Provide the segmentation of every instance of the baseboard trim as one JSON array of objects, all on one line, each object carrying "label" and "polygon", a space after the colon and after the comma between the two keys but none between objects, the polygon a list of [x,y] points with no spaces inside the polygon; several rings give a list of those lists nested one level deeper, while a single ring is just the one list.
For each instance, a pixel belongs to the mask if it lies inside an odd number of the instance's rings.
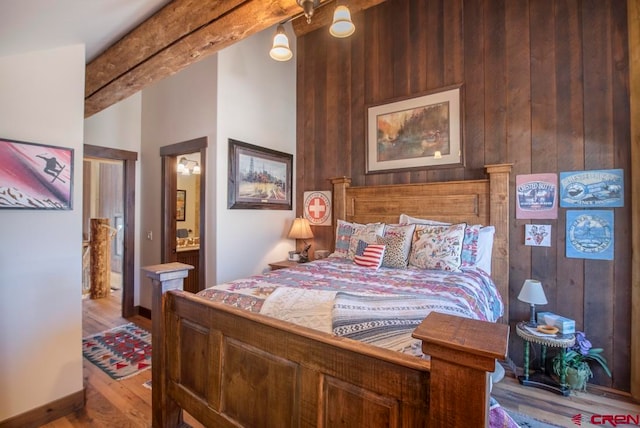
[{"label": "baseboard trim", "polygon": [[68,415],[84,408],[86,400],[86,391],[84,388],[77,392],[56,400],[50,403],[0,422],[0,428],[14,428],[37,427],[51,422],[57,419]]},{"label": "baseboard trim", "polygon": [[145,318],[150,319],[151,319],[151,310],[141,306],[136,306],[136,309],[139,315]]}]

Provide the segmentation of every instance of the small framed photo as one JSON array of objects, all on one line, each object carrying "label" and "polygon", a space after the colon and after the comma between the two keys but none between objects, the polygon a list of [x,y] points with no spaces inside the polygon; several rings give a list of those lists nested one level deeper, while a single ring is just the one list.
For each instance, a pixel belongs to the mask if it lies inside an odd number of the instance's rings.
[{"label": "small framed photo", "polygon": [[293,155],[261,147],[235,140],[229,139],[228,201],[228,209],[257,209],[292,210],[292,177]]},{"label": "small framed photo", "polygon": [[7,209],[21,209],[72,210],[74,149],[4,139],[0,139],[0,208]]},{"label": "small framed photo", "polygon": [[367,116],[367,173],[382,172],[430,167],[451,167],[464,165],[463,160],[461,109],[461,86],[447,88],[420,96],[368,107]]},{"label": "small framed photo", "polygon": [[551,225],[527,224],[525,226],[525,245],[530,246],[551,247]]},{"label": "small framed photo", "polygon": [[179,221],[185,221],[186,219],[186,190],[177,190],[177,203],[176,220]]}]

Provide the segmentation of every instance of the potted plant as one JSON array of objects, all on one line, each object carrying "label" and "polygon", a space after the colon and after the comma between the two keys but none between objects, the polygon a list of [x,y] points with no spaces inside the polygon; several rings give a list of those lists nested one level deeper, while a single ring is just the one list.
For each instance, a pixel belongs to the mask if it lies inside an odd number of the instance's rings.
[{"label": "potted plant", "polygon": [[603,348],[593,348],[591,343],[586,337],[585,332],[576,332],[576,340],[575,345],[564,352],[558,353],[553,360],[553,370],[556,375],[560,376],[564,365],[566,384],[570,389],[585,391],[586,389],[587,380],[593,376],[590,366],[590,362],[594,361],[600,364],[609,377],[611,377],[611,373],[606,360],[602,355]]}]

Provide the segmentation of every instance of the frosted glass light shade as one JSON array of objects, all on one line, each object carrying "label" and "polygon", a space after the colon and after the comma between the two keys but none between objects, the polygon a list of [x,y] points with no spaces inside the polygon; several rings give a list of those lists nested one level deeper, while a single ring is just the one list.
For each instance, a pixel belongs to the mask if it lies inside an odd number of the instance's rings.
[{"label": "frosted glass light shade", "polygon": [[518,296],[518,300],[527,303],[535,305],[542,305],[548,303],[542,286],[541,282],[536,280],[531,279],[527,279],[524,283],[522,288]]},{"label": "frosted glass light shade", "polygon": [[293,54],[289,46],[288,38],[284,30],[284,28],[280,23],[277,28],[275,36],[274,34],[273,44],[270,53],[271,58],[278,61],[287,61],[292,58]]},{"label": "frosted glass light shade", "polygon": [[350,10],[345,5],[340,5],[335,8],[334,15],[332,26],[331,24],[330,29],[330,34],[335,37],[340,38],[344,38],[349,36],[353,34],[355,30],[355,26],[351,20]]}]

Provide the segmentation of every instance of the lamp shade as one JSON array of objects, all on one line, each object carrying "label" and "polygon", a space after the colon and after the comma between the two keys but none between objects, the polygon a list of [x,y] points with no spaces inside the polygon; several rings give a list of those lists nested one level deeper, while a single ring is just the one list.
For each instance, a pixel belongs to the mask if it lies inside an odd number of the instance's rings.
[{"label": "lamp shade", "polygon": [[542,286],[541,282],[536,280],[530,279],[525,280],[521,290],[517,298],[521,301],[527,303],[535,305],[542,305],[548,303]]},{"label": "lamp shade", "polygon": [[330,34],[335,37],[340,38],[344,38],[349,36],[353,34],[355,30],[355,26],[351,20],[350,10],[344,5],[340,5],[336,7],[334,13],[333,22],[330,28]]},{"label": "lamp shade", "polygon": [[276,33],[273,40],[273,45],[270,51],[270,55],[272,59],[279,61],[287,61],[292,58],[293,54],[289,46],[289,41],[284,29],[281,23],[277,28]]},{"label": "lamp shade", "polygon": [[295,219],[287,236],[291,239],[308,239],[313,238],[313,234],[309,223],[307,219],[300,217]]}]

